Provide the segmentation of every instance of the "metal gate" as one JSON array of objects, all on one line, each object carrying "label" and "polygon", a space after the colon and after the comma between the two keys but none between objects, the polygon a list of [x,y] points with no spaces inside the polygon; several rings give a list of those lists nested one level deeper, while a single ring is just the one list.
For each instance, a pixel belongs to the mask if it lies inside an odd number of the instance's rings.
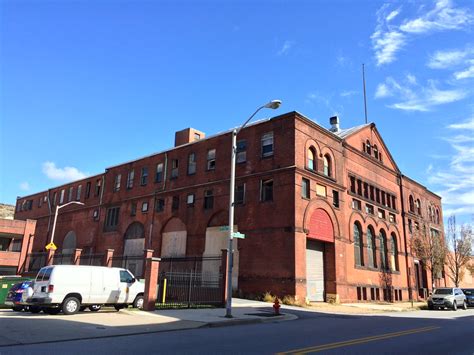
[{"label": "metal gate", "polygon": [[223,274],[224,270],[221,270],[222,256],[209,256],[206,257],[162,258],[160,264],[160,269],[158,281],[158,292],[156,304],[156,308],[191,308],[215,306],[219,307],[224,305],[224,282]]},{"label": "metal gate", "polygon": [[311,240],[307,240],[306,255],[306,273],[307,293],[307,297],[309,301],[324,301],[324,244],[321,242]]}]

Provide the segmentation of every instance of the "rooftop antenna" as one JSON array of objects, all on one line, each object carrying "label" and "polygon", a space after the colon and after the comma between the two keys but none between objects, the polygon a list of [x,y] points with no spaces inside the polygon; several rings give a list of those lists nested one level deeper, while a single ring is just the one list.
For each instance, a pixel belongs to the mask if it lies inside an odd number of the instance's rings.
[{"label": "rooftop antenna", "polygon": [[366,125],[368,123],[367,114],[367,109],[366,92],[365,74],[365,65],[363,62],[362,66],[363,82],[364,104],[365,114],[365,121]]}]

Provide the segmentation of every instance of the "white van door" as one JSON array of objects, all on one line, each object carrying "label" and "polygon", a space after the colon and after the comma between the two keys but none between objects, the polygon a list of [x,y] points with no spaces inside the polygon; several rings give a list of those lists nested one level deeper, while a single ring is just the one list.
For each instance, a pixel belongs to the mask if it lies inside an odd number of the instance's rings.
[{"label": "white van door", "polygon": [[103,297],[107,300],[103,303],[111,303],[113,304],[118,303],[119,296],[121,291],[120,290],[120,284],[119,280],[120,280],[119,270],[115,268],[105,268],[103,274]]},{"label": "white van door", "polygon": [[133,284],[134,277],[126,270],[120,270],[120,292],[119,296],[118,303],[132,303],[134,300],[130,294],[130,288]]}]

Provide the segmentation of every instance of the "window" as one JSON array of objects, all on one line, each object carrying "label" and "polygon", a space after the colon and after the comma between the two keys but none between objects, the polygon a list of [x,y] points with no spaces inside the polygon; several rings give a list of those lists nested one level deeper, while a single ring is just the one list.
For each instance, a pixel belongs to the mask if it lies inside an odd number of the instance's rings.
[{"label": "window", "polygon": [[164,199],[156,199],[155,202],[155,210],[156,212],[160,212],[164,211],[165,201]]},{"label": "window", "polygon": [[413,213],[414,213],[415,209],[414,208],[414,200],[412,195],[410,195],[409,198],[409,211]]},{"label": "window", "polygon": [[316,159],[315,161],[316,152],[314,148],[312,147],[307,150],[307,168],[311,170],[316,171]]},{"label": "window", "polygon": [[173,196],[172,201],[172,210],[178,210],[179,208],[180,201],[179,196]]},{"label": "window", "polygon": [[156,169],[155,182],[158,183],[162,181],[163,175],[163,163],[158,163],[156,167]]},{"label": "window", "polygon": [[361,201],[356,199],[352,199],[352,208],[356,210],[361,210]]},{"label": "window", "polygon": [[246,162],[246,140],[241,140],[237,142],[236,159],[236,163],[241,163]]},{"label": "window", "polygon": [[39,209],[42,205],[42,198],[41,196],[38,200],[38,205],[37,205]]},{"label": "window", "polygon": [[350,177],[350,191],[355,194],[356,192],[356,182],[355,177],[351,176]]},{"label": "window", "polygon": [[387,254],[386,235],[384,231],[385,230],[381,230],[379,236],[380,244],[380,248],[381,268],[383,269],[387,269],[388,264],[387,261]]},{"label": "window", "polygon": [[331,177],[332,175],[331,159],[329,155],[325,154],[323,158],[324,172],[323,170],[325,176]]},{"label": "window", "polygon": [[57,201],[57,192],[55,191],[53,195],[53,198],[52,205],[55,206]]},{"label": "window", "polygon": [[376,202],[379,203],[380,203],[381,199],[380,201],[380,191],[377,187],[376,189]]},{"label": "window", "polygon": [[148,201],[144,201],[143,203],[142,201],[142,207],[141,209],[142,213],[148,212],[149,205]]},{"label": "window", "polygon": [[129,189],[133,188],[134,174],[134,170],[130,170],[132,171],[129,171],[127,177],[127,181],[126,188]]},{"label": "window", "polygon": [[148,181],[148,167],[142,167],[141,172],[141,178],[140,180],[141,186],[146,186]]},{"label": "window", "polygon": [[366,213],[373,215],[374,213],[374,206],[369,204],[366,204]]},{"label": "window", "polygon": [[101,193],[101,189],[102,181],[101,179],[97,179],[96,181],[95,190],[95,196],[99,196]]},{"label": "window", "polygon": [[439,224],[440,222],[440,214],[438,209],[436,209],[436,224]]},{"label": "window", "polygon": [[216,149],[212,149],[207,151],[207,170],[215,170],[216,160]]},{"label": "window", "polygon": [[413,232],[412,220],[410,219],[408,219],[408,228],[410,233],[414,233]]},{"label": "window", "polygon": [[213,207],[213,202],[214,198],[213,194],[213,190],[206,190],[204,194],[204,209],[212,209]]},{"label": "window", "polygon": [[91,186],[91,182],[87,182],[86,185],[85,198],[89,198],[90,196]]},{"label": "window", "polygon": [[394,223],[396,222],[396,219],[395,214],[391,213],[389,213],[389,222]]},{"label": "window", "polygon": [[396,210],[396,200],[395,196],[392,195],[391,197],[392,199],[392,209]]},{"label": "window", "polygon": [[104,225],[104,231],[113,231],[117,229],[119,218],[120,207],[113,207],[107,209],[106,217]]},{"label": "window", "polygon": [[188,206],[189,207],[194,206],[195,196],[194,194],[188,194],[187,197],[186,201]]},{"label": "window", "polygon": [[261,188],[260,199],[262,202],[267,201],[273,201],[273,182],[272,178],[267,180],[261,180]]},{"label": "window", "polygon": [[133,283],[134,278],[132,276],[128,271],[124,270],[120,270],[120,282],[127,283]]},{"label": "window", "polygon": [[137,202],[132,202],[131,205],[131,210],[130,214],[131,216],[135,216],[136,215],[137,207]]},{"label": "window", "polygon": [[371,155],[371,145],[369,140],[367,140],[366,143],[366,153],[370,155]]},{"label": "window", "polygon": [[73,187],[71,187],[73,186],[69,187],[68,194],[68,202],[71,201],[72,201],[73,197]]},{"label": "window", "polygon": [[389,208],[391,208],[391,195],[387,193],[386,196],[386,206]]},{"label": "window", "polygon": [[382,203],[383,206],[386,206],[386,195],[384,191],[381,191]]},{"label": "window", "polygon": [[173,159],[172,161],[171,178],[172,179],[176,178],[178,177],[179,167],[179,163],[178,159]]},{"label": "window", "polygon": [[335,190],[333,190],[333,206],[337,208],[339,208],[339,192]]},{"label": "window", "polygon": [[196,158],[195,153],[190,153],[188,156],[188,166],[187,171],[188,175],[191,175],[196,173]]},{"label": "window", "polygon": [[234,203],[237,204],[244,204],[245,202],[245,183],[241,184],[236,185],[235,190],[235,194]]},{"label": "window", "polygon": [[310,199],[310,182],[308,179],[304,178],[302,178],[301,196],[304,198],[309,199]]},{"label": "window", "polygon": [[76,198],[77,201],[80,201],[81,198],[82,186],[83,185],[79,185],[77,189]]},{"label": "window", "polygon": [[357,194],[361,196],[362,196],[362,181],[359,179],[357,179]]},{"label": "window", "polygon": [[378,209],[378,218],[385,219],[385,211],[382,209]]},{"label": "window", "polygon": [[273,132],[269,132],[269,133],[264,134],[261,139],[262,158],[263,157],[273,156],[273,150],[274,152],[273,145]]},{"label": "window", "polygon": [[393,232],[391,235],[390,255],[390,262],[391,270],[396,271],[398,271],[398,250],[397,245],[396,236]]},{"label": "window", "polygon": [[375,159],[379,160],[377,159],[379,159],[379,154],[378,149],[376,145],[373,146],[373,151]]},{"label": "window", "polygon": [[199,133],[194,133],[194,140],[197,141],[201,139],[201,137]]},{"label": "window", "polygon": [[359,266],[363,266],[363,256],[362,237],[361,228],[359,224],[358,223],[354,223],[353,229],[354,245],[354,252],[355,264]]},{"label": "window", "polygon": [[373,230],[371,226],[367,229],[367,245],[368,265],[370,267],[377,267],[376,260],[376,242],[374,236]]},{"label": "window", "polygon": [[420,215],[421,215],[421,204],[419,199],[417,199],[415,203],[416,208],[417,210],[417,214]]},{"label": "window", "polygon": [[115,177],[114,184],[114,191],[118,191],[120,190],[121,182],[121,174],[117,174]]},{"label": "window", "polygon": [[59,203],[60,205],[64,203],[64,199],[65,191],[64,189],[62,190],[61,190],[60,194],[60,198]]},{"label": "window", "polygon": [[365,182],[363,184],[364,189],[363,194],[364,192],[364,197],[368,199],[369,197],[369,189],[368,184],[369,183]]},{"label": "window", "polygon": [[370,197],[369,195],[370,200],[374,201],[375,199],[375,190],[374,186],[370,185],[369,187],[370,193]]}]

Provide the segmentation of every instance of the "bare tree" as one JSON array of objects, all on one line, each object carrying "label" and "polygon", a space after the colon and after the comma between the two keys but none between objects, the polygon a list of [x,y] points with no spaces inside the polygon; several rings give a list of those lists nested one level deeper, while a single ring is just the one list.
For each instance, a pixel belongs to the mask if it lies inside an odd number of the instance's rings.
[{"label": "bare tree", "polygon": [[440,277],[444,268],[446,257],[446,248],[443,236],[442,234],[434,230],[427,231],[426,225],[421,228],[415,230],[410,244],[413,255],[422,262],[424,266],[431,272],[432,288],[435,284],[435,279]]},{"label": "bare tree", "polygon": [[452,280],[456,287],[458,287],[464,276],[466,269],[469,269],[471,261],[472,243],[473,239],[472,234],[472,227],[469,225],[465,225],[461,226],[460,232],[457,231],[456,220],[455,216],[451,216],[448,220],[447,235],[446,234],[447,252],[447,265],[449,272],[449,278]]}]

